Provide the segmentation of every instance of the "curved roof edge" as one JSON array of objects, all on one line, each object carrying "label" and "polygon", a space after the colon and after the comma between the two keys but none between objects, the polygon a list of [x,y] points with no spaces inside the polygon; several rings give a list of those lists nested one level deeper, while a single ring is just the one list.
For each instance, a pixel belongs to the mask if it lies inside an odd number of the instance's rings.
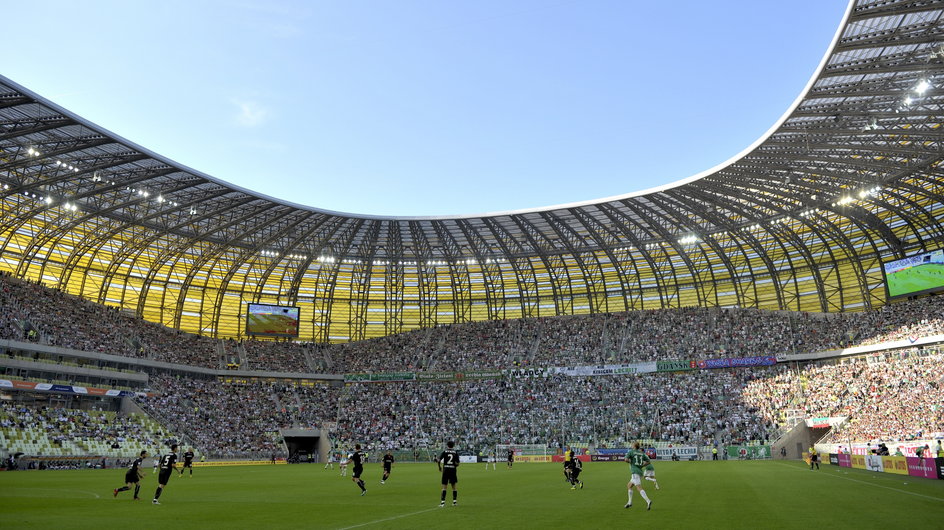
[{"label": "curved roof edge", "polygon": [[328,215],[371,220],[410,221],[488,218],[560,210],[605,203],[656,193],[688,184],[716,173],[740,161],[774,134],[802,102],[826,65],[844,30],[857,0],[849,0],[845,13],[817,68],[813,72],[805,87],[778,120],[763,134],[751,144],[725,161],[689,177],[658,186],[623,194],[582,201],[514,210],[448,215],[412,216],[374,215],[370,214],[338,211],[301,204],[275,197],[228,182],[170,159],[88,120],[0,74],[0,82],[10,85],[22,93],[84,126],[177,169],[214,183],[248,195],[294,208]]}]

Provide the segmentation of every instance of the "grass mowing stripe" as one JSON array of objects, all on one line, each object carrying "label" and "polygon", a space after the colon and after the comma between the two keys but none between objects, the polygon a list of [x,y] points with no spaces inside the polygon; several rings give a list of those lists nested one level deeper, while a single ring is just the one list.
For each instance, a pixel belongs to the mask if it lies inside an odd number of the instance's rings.
[{"label": "grass mowing stripe", "polygon": [[[944,498],[930,496],[878,484],[853,478],[840,476],[828,473],[823,473],[827,476],[860,483],[897,492],[929,499],[937,501],[944,502]],[[875,478],[890,478],[890,477],[873,472],[871,473],[876,473]],[[929,479],[923,479],[919,477],[915,477],[915,480],[931,480]],[[793,469],[795,469],[795,466],[790,466],[786,464],[782,464]],[[836,471],[850,468],[837,468]],[[829,470],[833,468],[828,467],[824,467],[824,469]],[[899,475],[904,478],[910,475]]]},{"label": "grass mowing stripe", "polygon": [[338,530],[347,530],[377,524],[407,517],[413,516],[424,513],[441,509],[438,507],[428,509],[415,512],[386,518],[345,527]]}]

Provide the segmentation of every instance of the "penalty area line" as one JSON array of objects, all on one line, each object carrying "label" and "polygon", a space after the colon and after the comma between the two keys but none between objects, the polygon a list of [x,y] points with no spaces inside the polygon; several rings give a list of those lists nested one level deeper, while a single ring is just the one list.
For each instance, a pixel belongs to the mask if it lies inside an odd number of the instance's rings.
[{"label": "penalty area line", "polygon": [[366,526],[385,522],[429,512],[434,511],[441,508],[436,507],[419,511],[371,521],[355,525],[344,527],[338,530],[347,530]]},{"label": "penalty area line", "polygon": [[[901,493],[920,497],[937,501],[944,502],[944,498],[936,497],[931,496],[896,488],[861,480],[826,473],[825,475],[831,477],[855,482],[889,490]],[[909,477],[909,475],[900,475],[903,477]],[[916,479],[920,479],[923,477],[912,477]]]}]

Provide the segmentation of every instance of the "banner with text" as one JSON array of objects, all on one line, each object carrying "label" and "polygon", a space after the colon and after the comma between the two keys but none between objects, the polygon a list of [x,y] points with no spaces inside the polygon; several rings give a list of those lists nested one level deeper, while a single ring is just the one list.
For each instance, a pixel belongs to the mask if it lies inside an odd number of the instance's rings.
[{"label": "banner with text", "polygon": [[488,370],[472,370],[474,371],[456,372],[416,372],[416,380],[421,382],[440,381],[456,381],[469,380],[492,379],[498,379],[502,377],[502,372],[499,370],[486,371]]},{"label": "banner with text", "polygon": [[908,474],[908,469],[906,457],[900,456],[882,456],[884,472],[906,475]]},{"label": "banner with text", "polygon": [[656,372],[688,371],[696,369],[691,360],[668,360],[666,361],[656,361]]},{"label": "banner with text", "polygon": [[625,460],[625,455],[611,454],[591,454],[590,457],[591,461],[608,462],[621,462]]},{"label": "banner with text", "polygon": [[552,369],[547,367],[537,367],[539,368],[517,369],[506,370],[505,373],[509,378],[534,378],[538,377],[545,378],[552,376]]},{"label": "banner with text", "polygon": [[573,377],[595,376],[608,375],[622,375],[642,373],[651,373],[656,371],[656,362],[643,362],[641,363],[635,363],[604,365],[588,366],[557,367],[553,369],[553,373]]},{"label": "banner with text", "polygon": [[851,467],[859,469],[866,469],[865,455],[857,455],[853,454],[855,455],[851,455]]},{"label": "banner with text", "polygon": [[937,479],[938,477],[938,467],[934,458],[928,458],[906,457],[906,459],[908,470],[908,474],[912,476]]},{"label": "banner with text", "polygon": [[777,360],[775,356],[756,356],[758,357],[735,358],[719,358],[691,361],[691,368],[708,369],[760,366],[771,366],[776,364]]},{"label": "banner with text", "polygon": [[[672,447],[662,448],[664,447],[655,448],[656,456],[661,460],[671,460],[673,453],[681,459],[690,459],[696,457],[698,454],[698,448],[693,446],[679,446],[677,447]],[[768,448],[768,458],[769,456],[769,446]]]},{"label": "banner with text", "polygon": [[96,388],[46,383],[39,383],[27,381],[0,379],[0,388],[5,388],[32,391],[53,392],[71,394],[89,395],[115,397],[133,397],[135,396],[146,397],[154,394],[122,390]]},{"label": "banner with text", "polygon": [[361,382],[389,382],[412,381],[416,380],[416,374],[412,372],[391,372],[389,373],[363,373],[345,374],[344,379],[344,383]]}]

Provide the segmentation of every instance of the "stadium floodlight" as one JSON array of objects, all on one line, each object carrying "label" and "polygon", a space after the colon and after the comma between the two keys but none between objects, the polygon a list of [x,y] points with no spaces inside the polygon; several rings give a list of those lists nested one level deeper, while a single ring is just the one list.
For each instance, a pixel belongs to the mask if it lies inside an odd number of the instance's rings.
[{"label": "stadium floodlight", "polygon": [[915,85],[914,90],[918,95],[922,95],[931,87],[930,82],[925,78],[921,78],[918,82],[916,86]]},{"label": "stadium floodlight", "polygon": [[904,98],[903,103],[906,106],[911,105],[912,101],[913,103],[913,98],[909,95]]}]

